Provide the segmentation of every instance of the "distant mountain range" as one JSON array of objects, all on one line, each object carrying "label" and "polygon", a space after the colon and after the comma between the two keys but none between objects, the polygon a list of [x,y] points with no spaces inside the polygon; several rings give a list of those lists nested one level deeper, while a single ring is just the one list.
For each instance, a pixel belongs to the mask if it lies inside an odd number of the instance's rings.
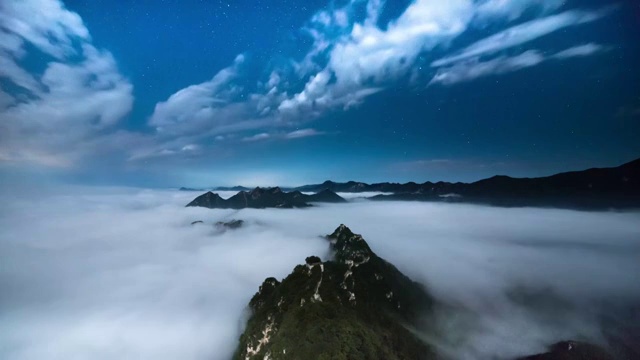
[{"label": "distant mountain range", "polygon": [[278,187],[270,188],[262,188],[258,187],[250,191],[240,191],[235,195],[225,200],[219,195],[210,191],[204,194],[199,196],[185,206],[190,207],[202,207],[214,209],[232,209],[255,208],[301,208],[308,207],[314,202],[322,202],[335,203],[346,202],[346,200],[330,190],[324,190],[312,195],[303,194],[299,191],[285,192]]},{"label": "distant mountain range", "polygon": [[610,168],[596,168],[580,171],[562,173],[547,177],[533,178],[514,178],[506,176],[497,176],[472,183],[425,183],[420,185],[419,189],[412,191],[396,192],[390,195],[380,195],[370,198],[374,200],[395,200],[450,201],[478,203],[502,206],[544,206],[586,209],[617,208],[640,208],[640,159],[618,167]]},{"label": "distant mountain range", "polygon": [[[304,207],[307,202],[321,201],[325,198],[335,200],[330,202],[342,202],[336,192],[356,193],[367,192],[376,192],[391,193],[373,196],[368,199],[376,200],[435,201],[475,203],[502,206],[536,206],[585,209],[628,208],[640,208],[640,158],[618,167],[608,168],[594,168],[582,171],[560,173],[552,176],[535,178],[514,178],[507,176],[496,176],[471,183],[431,182],[419,183],[378,183],[370,184],[352,181],[341,183],[326,181],[321,184],[307,185],[285,190],[291,190],[288,195],[274,196],[273,200],[269,197],[258,201],[244,200],[248,194],[255,192],[258,188],[249,192],[243,187],[216,188],[221,191],[241,191],[229,200],[218,199],[211,193],[207,193],[205,198],[193,200],[197,206],[213,207],[225,206],[233,208],[252,207]],[[301,192],[315,192],[319,194],[306,195]],[[282,188],[272,188],[282,192]],[[183,188],[180,190],[196,190]],[[282,206],[270,206],[274,204]]]}]

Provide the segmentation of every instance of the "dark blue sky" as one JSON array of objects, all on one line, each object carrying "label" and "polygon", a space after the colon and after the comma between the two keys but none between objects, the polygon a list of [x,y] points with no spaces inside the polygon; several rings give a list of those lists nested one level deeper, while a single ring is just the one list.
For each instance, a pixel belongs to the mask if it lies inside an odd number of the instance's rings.
[{"label": "dark blue sky", "polygon": [[28,175],[71,182],[152,186],[204,186],[216,184],[287,185],[333,180],[389,181],[474,180],[493,175],[538,176],[595,166],[614,166],[640,157],[640,7],[636,2],[533,0],[378,1],[158,1],[47,1],[50,11],[34,3],[11,0],[0,8],[0,117],[0,174],[7,181],[20,181]]}]

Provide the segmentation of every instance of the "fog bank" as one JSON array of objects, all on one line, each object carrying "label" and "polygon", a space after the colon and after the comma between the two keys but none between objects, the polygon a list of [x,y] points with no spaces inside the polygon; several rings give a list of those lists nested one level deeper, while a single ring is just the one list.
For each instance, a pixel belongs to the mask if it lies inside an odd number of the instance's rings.
[{"label": "fog bank", "polygon": [[[216,210],[183,207],[198,194],[189,192],[129,189],[77,188],[59,192],[1,195],[4,206],[0,218],[0,359],[109,359],[120,358],[191,359],[227,359],[234,350],[242,323],[242,311],[265,277],[284,277],[309,254],[326,256],[328,246],[318,235],[329,233],[342,222],[364,236],[374,251],[414,279],[424,283],[443,305],[435,323],[440,333],[429,337],[443,353],[462,359],[486,358],[496,355],[502,358],[541,351],[548,343],[576,337],[603,343],[606,339],[599,324],[604,320],[618,322],[617,313],[640,301],[640,213],[604,213],[541,209],[512,209],[453,204],[354,201],[346,204],[320,205],[308,209]],[[228,219],[244,219],[247,225],[239,230],[220,232],[212,223]],[[200,219],[204,224],[190,225]]]}]

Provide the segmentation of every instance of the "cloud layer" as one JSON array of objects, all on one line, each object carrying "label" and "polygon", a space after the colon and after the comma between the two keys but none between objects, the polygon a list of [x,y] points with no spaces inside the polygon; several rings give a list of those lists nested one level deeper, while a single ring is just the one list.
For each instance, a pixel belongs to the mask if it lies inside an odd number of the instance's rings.
[{"label": "cloud layer", "polygon": [[[603,314],[615,319],[616,309],[639,303],[640,293],[636,277],[640,270],[637,257],[640,252],[638,213],[603,213],[540,209],[505,209],[476,206],[418,203],[375,203],[359,201],[341,205],[319,206],[304,210],[262,210],[222,211],[183,207],[194,195],[188,192],[123,189],[73,188],[2,194],[5,214],[0,222],[0,357],[8,359],[55,358],[76,359],[148,358],[165,359],[226,359],[234,349],[243,322],[243,308],[266,276],[284,277],[308,255],[327,256],[327,244],[319,237],[343,222],[365,237],[375,251],[414,279],[423,282],[445,306],[438,311],[440,335],[431,338],[441,351],[457,359],[502,358],[541,351],[549,343],[566,338],[583,338],[601,343],[605,337],[597,323]],[[246,220],[247,228],[220,233],[211,224],[231,218]],[[190,226],[193,220],[205,220],[203,225]]]}]

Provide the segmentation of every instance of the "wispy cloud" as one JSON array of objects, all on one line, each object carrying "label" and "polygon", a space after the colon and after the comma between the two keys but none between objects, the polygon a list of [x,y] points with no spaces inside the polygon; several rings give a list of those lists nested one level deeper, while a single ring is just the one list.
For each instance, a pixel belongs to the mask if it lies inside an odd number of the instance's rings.
[{"label": "wispy cloud", "polygon": [[514,20],[519,18],[527,11],[534,10],[542,14],[546,14],[559,8],[564,4],[564,0],[525,1],[511,0],[480,0],[477,5],[476,16],[477,19],[484,22],[506,18],[510,20]]},{"label": "wispy cloud", "polygon": [[285,135],[285,138],[290,139],[295,139],[308,137],[317,136],[325,134],[324,132],[321,132],[314,129],[308,128],[310,129],[302,129],[290,132]]},{"label": "wispy cloud", "polygon": [[246,142],[251,142],[265,140],[290,140],[323,135],[326,133],[312,128],[308,128],[306,129],[301,129],[286,133],[261,133],[246,137],[245,136],[242,140]]},{"label": "wispy cloud", "polygon": [[264,140],[271,138],[271,135],[267,133],[260,133],[252,136],[246,137],[245,136],[242,140],[246,142],[250,142]]},{"label": "wispy cloud", "polygon": [[608,47],[598,44],[593,43],[584,44],[572,47],[559,52],[553,55],[554,58],[559,59],[565,59],[575,57],[587,56],[602,52],[608,50]]},{"label": "wispy cloud", "polygon": [[446,85],[450,85],[461,82],[468,81],[485,76],[510,72],[529,67],[539,64],[545,60],[544,56],[537,51],[532,50],[513,57],[500,57],[482,62],[477,59],[470,60],[458,63],[450,67],[439,69],[433,78],[430,84],[440,83]]},{"label": "wispy cloud", "polygon": [[594,44],[586,44],[572,47],[548,56],[537,50],[530,50],[511,57],[503,56],[484,61],[474,58],[458,62],[451,66],[440,68],[431,80],[430,84],[438,84],[449,85],[469,81],[486,76],[503,74],[535,66],[540,64],[549,60],[563,60],[575,57],[583,57],[599,53],[608,49],[602,45]]},{"label": "wispy cloud", "polygon": [[530,21],[523,24],[517,25],[481,40],[467,47],[456,54],[432,62],[432,66],[437,67],[444,66],[467,59],[491,54],[532,41],[543,36],[570,26],[574,26],[597,20],[607,13],[603,11],[584,11],[570,10],[562,13]]}]

